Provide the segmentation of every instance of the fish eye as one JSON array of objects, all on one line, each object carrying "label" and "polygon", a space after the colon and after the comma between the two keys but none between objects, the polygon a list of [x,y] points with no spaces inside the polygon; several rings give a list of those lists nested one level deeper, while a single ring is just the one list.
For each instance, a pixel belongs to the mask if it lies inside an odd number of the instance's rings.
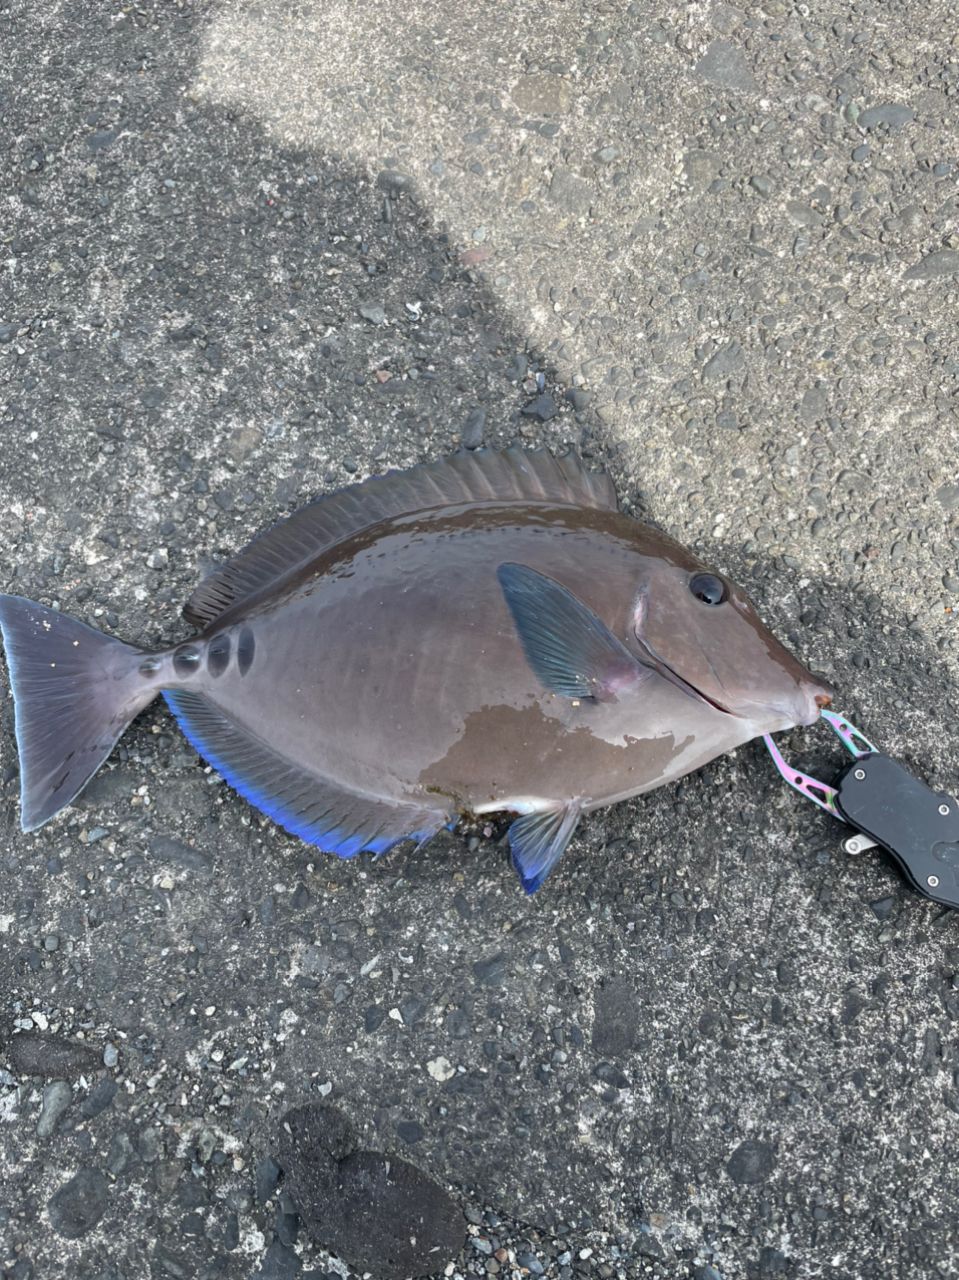
[{"label": "fish eye", "polygon": [[727,590],[723,581],[715,575],[710,573],[697,573],[689,580],[689,588],[691,592],[697,599],[710,606],[715,606],[724,602],[727,598]]}]

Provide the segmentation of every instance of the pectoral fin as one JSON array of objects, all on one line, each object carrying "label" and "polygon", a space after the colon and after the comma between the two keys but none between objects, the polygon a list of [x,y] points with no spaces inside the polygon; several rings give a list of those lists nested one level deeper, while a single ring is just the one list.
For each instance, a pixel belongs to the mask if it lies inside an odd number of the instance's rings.
[{"label": "pectoral fin", "polygon": [[582,810],[576,801],[550,811],[524,815],[513,822],[507,832],[514,866],[527,895],[537,892],[564,852],[578,824]]},{"label": "pectoral fin", "polygon": [[496,572],[529,664],[540,681],[550,691],[569,698],[607,700],[646,676],[648,672],[611,632],[597,615],[555,580],[521,564],[503,563]]}]

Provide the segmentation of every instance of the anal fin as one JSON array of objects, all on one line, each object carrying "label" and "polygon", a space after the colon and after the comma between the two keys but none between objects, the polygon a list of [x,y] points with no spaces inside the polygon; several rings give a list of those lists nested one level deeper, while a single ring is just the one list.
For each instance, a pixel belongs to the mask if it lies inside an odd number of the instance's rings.
[{"label": "anal fin", "polygon": [[582,811],[581,806],[575,801],[563,806],[543,812],[527,814],[516,819],[509,828],[508,837],[514,866],[526,893],[530,895],[539,889],[563,854],[579,822]]},{"label": "anal fin", "polygon": [[317,777],[286,758],[236,722],[204,695],[178,690],[164,690],[165,699],[189,742],[247,801],[292,834],[342,858],[350,858],[365,849],[381,854],[406,837],[422,842],[447,825],[448,812],[395,803],[347,789],[338,783]]}]

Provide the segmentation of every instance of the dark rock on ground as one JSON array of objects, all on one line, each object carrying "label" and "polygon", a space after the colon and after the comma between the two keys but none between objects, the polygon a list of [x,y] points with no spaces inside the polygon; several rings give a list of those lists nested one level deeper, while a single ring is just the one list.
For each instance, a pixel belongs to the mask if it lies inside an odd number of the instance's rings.
[{"label": "dark rock on ground", "polygon": [[734,1182],[748,1185],[762,1183],[771,1175],[775,1167],[775,1154],[771,1146],[766,1142],[750,1139],[741,1143],[733,1152],[726,1167],[730,1177]]},{"label": "dark rock on ground", "polygon": [[928,280],[943,276],[959,274],[959,251],[951,249],[940,249],[930,253],[905,271],[903,278],[907,280]]},{"label": "dark rock on ground", "polygon": [[555,401],[550,394],[544,393],[523,407],[523,414],[530,417],[535,417],[544,422],[556,416],[558,409]]},{"label": "dark rock on ground", "polygon": [[592,1046],[595,1053],[603,1057],[622,1057],[633,1051],[638,1045],[641,1014],[640,997],[628,981],[612,978],[606,980],[598,990],[595,999],[595,1010],[592,1034]]},{"label": "dark rock on ground", "polygon": [[189,871],[193,871],[203,876],[211,876],[213,869],[213,858],[201,849],[194,848],[179,840],[166,834],[156,834],[150,840],[149,847],[151,855],[159,861],[164,861]]},{"label": "dark rock on ground", "polygon": [[259,1267],[251,1276],[251,1280],[292,1280],[301,1274],[302,1266],[300,1259],[293,1249],[276,1240],[269,1247]]},{"label": "dark rock on ground", "polygon": [[117,1092],[117,1084],[111,1079],[101,1079],[93,1088],[81,1104],[80,1109],[83,1115],[89,1119],[95,1118],[110,1106]]},{"label": "dark rock on ground", "polygon": [[42,1106],[37,1125],[37,1134],[41,1139],[50,1137],[55,1131],[60,1120],[72,1103],[73,1097],[72,1089],[66,1081],[58,1080],[44,1086],[42,1097]]},{"label": "dark rock on ground", "polygon": [[588,408],[592,401],[593,397],[590,392],[577,388],[568,388],[565,393],[565,397],[572,406],[575,412],[580,413],[585,412]]},{"label": "dark rock on ground", "polygon": [[884,103],[867,108],[858,116],[858,124],[863,128],[869,130],[881,125],[885,126],[891,130],[897,130],[913,120],[916,114],[915,109],[905,104],[897,103]]},{"label": "dark rock on ground", "polygon": [[754,92],[759,89],[745,54],[737,45],[725,40],[714,40],[696,65],[696,73],[705,80],[720,88],[748,92]]},{"label": "dark rock on ground", "polygon": [[376,186],[394,196],[399,195],[410,190],[413,184],[409,175],[393,170],[383,170],[377,174]]},{"label": "dark rock on ground", "polygon": [[733,342],[721,348],[706,363],[703,370],[703,376],[705,381],[720,380],[729,376],[737,371],[743,366],[744,360],[743,352],[739,343]]},{"label": "dark rock on ground", "polygon": [[592,197],[589,184],[576,174],[565,168],[557,170],[552,179],[549,190],[550,197],[557,207],[575,216],[583,216],[588,213]]},{"label": "dark rock on ground", "polygon": [[461,432],[460,443],[464,448],[473,449],[479,448],[482,444],[486,419],[486,411],[481,407],[476,407],[470,411],[465,421]]},{"label": "dark rock on ground", "polygon": [[280,1165],[270,1156],[266,1156],[257,1163],[255,1173],[255,1192],[258,1203],[264,1204],[271,1198],[279,1183],[281,1172]]},{"label": "dark rock on ground", "polygon": [[356,1137],[343,1117],[330,1106],[308,1105],[288,1112],[282,1120],[278,1157],[286,1178],[286,1187],[305,1224],[327,1249],[346,1258],[354,1268],[369,1270],[382,1280],[403,1280],[409,1276],[441,1271],[463,1246],[466,1228],[461,1209],[437,1182],[408,1162],[392,1155],[355,1148]]},{"label": "dark rock on ground", "polygon": [[60,1235],[69,1239],[78,1239],[85,1235],[98,1224],[106,1210],[110,1193],[108,1181],[98,1169],[82,1168],[53,1195],[46,1206],[52,1228]]},{"label": "dark rock on ground", "polygon": [[102,1051],[90,1045],[43,1032],[22,1031],[10,1038],[5,1053],[15,1074],[53,1078],[74,1078],[83,1073],[91,1073],[102,1069]]}]

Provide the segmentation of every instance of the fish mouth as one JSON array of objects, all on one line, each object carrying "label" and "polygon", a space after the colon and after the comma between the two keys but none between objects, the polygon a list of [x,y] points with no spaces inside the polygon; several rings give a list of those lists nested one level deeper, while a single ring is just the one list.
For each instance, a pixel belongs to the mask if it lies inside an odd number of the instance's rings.
[{"label": "fish mouth", "polygon": [[697,688],[680,675],[661,658],[647,641],[635,634],[635,639],[641,650],[646,664],[667,680],[689,696],[699,700],[725,715],[732,716],[737,715],[733,711]]}]

